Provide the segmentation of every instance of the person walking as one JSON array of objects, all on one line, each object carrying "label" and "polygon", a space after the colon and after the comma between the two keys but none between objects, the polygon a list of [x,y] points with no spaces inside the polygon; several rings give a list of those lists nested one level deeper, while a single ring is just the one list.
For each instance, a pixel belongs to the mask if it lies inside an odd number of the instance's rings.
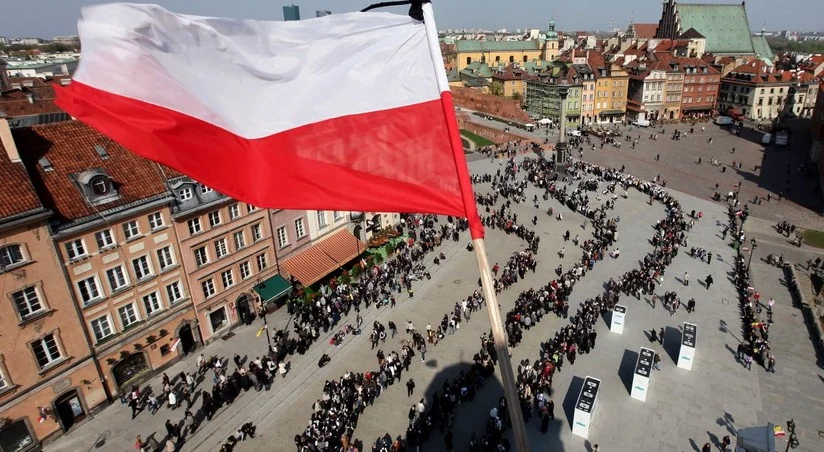
[{"label": "person walking", "polygon": [[694,312],[696,302],[694,298],[690,298],[692,299],[688,300],[687,307],[687,312],[690,313]]},{"label": "person walking", "polygon": [[406,382],[407,392],[407,396],[410,397],[414,392],[415,387],[415,383],[413,379],[411,378]]},{"label": "person walking", "polygon": [[705,278],[705,282],[706,288],[708,291],[713,282],[713,279],[711,275],[709,275]]},{"label": "person walking", "polygon": [[689,284],[689,276],[687,272],[685,272],[684,275],[684,282],[683,280],[684,286],[688,286]]},{"label": "person walking", "polygon": [[650,336],[650,342],[658,342],[659,340],[657,334],[657,330],[655,330],[654,327],[651,331]]},{"label": "person walking", "polygon": [[390,330],[391,336],[391,338],[394,338],[397,333],[397,327],[396,325],[393,321],[389,321],[388,324]]},{"label": "person walking", "polygon": [[665,328],[663,327],[661,327],[659,331],[659,342],[663,347],[665,335]]}]

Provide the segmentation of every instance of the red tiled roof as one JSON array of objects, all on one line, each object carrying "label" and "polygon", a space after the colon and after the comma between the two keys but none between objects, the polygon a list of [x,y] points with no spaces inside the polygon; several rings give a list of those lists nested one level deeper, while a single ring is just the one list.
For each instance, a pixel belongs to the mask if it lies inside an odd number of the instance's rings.
[{"label": "red tiled roof", "polygon": [[0,187],[0,218],[4,218],[12,216],[36,209],[42,206],[33,187],[23,164],[11,162],[1,141],[0,143]]},{"label": "red tiled roof", "polygon": [[366,248],[364,244],[343,228],[329,237],[286,259],[281,264],[289,274],[297,279],[305,286],[310,286],[357,256],[359,249],[362,253]]},{"label": "red tiled roof", "polygon": [[633,23],[636,37],[640,39],[650,39],[654,38],[657,32],[658,27],[658,23]]},{"label": "red tiled roof", "polygon": [[[156,165],[152,162],[137,156],[90,127],[79,121],[69,121],[12,130],[19,151],[31,175],[35,186],[46,207],[54,211],[56,219],[63,221],[73,221],[103,211],[165,193],[167,189]],[[119,198],[114,201],[100,205],[93,209],[70,176],[93,168],[99,168],[105,171],[114,182]],[[46,172],[38,163],[40,157],[47,157],[53,169]],[[106,159],[101,158],[95,150],[94,145],[101,145],[110,156]]]},{"label": "red tiled roof", "polygon": [[[14,85],[21,84],[20,88],[13,89],[0,94],[0,110],[10,117],[19,116],[24,116],[48,113],[56,113],[61,111],[54,102],[55,96],[54,86],[49,82],[36,77],[10,77],[10,83]],[[32,95],[32,101],[29,101],[29,95]]]}]

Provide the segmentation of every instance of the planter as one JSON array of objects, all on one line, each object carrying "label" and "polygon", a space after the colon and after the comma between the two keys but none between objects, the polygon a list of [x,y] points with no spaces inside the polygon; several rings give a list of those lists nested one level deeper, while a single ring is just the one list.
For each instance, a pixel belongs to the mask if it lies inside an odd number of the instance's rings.
[{"label": "planter", "polygon": [[107,364],[112,365],[114,365],[117,361],[117,359],[113,358],[107,358],[106,360]]},{"label": "planter", "polygon": [[157,339],[154,335],[150,335],[146,337],[146,340],[149,345],[150,344],[154,343]]},{"label": "planter", "polygon": [[137,343],[139,344],[134,344],[134,348],[138,351],[142,350],[143,346],[144,345]]},{"label": "planter", "polygon": [[163,329],[162,328],[159,332],[159,335],[161,338],[167,336],[169,334],[167,330]]},{"label": "planter", "polygon": [[120,352],[120,356],[122,360],[130,355],[130,352],[124,350]]}]

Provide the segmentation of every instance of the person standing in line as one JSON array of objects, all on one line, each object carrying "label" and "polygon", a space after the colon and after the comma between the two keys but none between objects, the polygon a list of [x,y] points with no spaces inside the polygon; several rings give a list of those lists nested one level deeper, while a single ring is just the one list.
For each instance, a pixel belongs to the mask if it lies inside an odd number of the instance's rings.
[{"label": "person standing in line", "polygon": [[663,347],[665,335],[665,328],[663,327],[661,327],[659,331],[659,342]]},{"label": "person standing in line", "polygon": [[547,407],[547,412],[551,421],[555,419],[554,413],[554,409],[555,405],[554,400],[550,398],[547,402],[546,409]]}]

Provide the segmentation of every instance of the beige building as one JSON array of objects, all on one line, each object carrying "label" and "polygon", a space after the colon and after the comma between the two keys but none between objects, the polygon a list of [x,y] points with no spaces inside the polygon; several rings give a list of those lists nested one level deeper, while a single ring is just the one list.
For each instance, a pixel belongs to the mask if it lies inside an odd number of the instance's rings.
[{"label": "beige building", "polygon": [[99,362],[109,390],[113,393],[123,391],[192,350],[201,342],[191,300],[170,208],[172,198],[155,164],[138,157],[82,123],[72,121],[15,130],[15,139],[40,197],[54,214],[51,222],[52,236],[64,274]]},{"label": "beige building", "polygon": [[48,222],[51,214],[41,203],[29,179],[5,120],[0,118],[0,239],[0,328],[2,332],[0,343],[0,451],[24,451],[37,449],[43,441],[61,434],[92,417],[94,408],[106,402],[107,396],[76,309],[61,273],[61,267],[49,236]]},{"label": "beige building", "polygon": [[272,296],[261,300],[260,285],[270,289],[281,287],[276,296],[285,296],[291,287],[278,273],[269,210],[234,200],[184,176],[167,169],[166,174],[168,186],[175,195],[172,211],[173,224],[180,242],[181,260],[191,292],[202,336],[205,342],[214,340],[234,326],[244,323],[250,323],[256,314],[261,301],[274,301]]}]

